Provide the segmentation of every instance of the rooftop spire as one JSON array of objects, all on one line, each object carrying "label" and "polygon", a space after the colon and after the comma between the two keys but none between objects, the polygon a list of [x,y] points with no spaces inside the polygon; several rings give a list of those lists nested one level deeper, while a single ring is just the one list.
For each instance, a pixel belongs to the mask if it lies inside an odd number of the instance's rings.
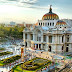
[{"label": "rooftop spire", "polygon": [[52,13],[52,9],[51,6],[53,5],[50,5],[49,13]]}]

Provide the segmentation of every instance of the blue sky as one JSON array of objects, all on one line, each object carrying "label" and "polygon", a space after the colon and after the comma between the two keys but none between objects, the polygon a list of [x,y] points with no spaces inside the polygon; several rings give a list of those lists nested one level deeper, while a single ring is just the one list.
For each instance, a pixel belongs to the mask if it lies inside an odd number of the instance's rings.
[{"label": "blue sky", "polygon": [[61,19],[65,18],[68,19],[66,18],[71,19],[72,17],[72,0],[0,0],[0,23],[3,23],[1,22],[5,23],[9,23],[10,21],[14,21],[18,23],[26,22],[27,23],[36,23],[38,19],[41,20],[43,15],[49,11],[49,6],[52,5],[53,12],[57,14],[58,14],[59,18]]}]

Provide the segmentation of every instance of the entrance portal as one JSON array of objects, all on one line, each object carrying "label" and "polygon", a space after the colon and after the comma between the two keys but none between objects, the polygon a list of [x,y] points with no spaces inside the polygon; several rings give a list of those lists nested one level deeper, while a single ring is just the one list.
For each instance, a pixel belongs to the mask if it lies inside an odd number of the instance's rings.
[{"label": "entrance portal", "polygon": [[27,42],[25,42],[25,46],[27,47]]},{"label": "entrance portal", "polygon": [[51,46],[49,46],[49,52],[51,52]]},{"label": "entrance portal", "polygon": [[62,47],[62,53],[63,51],[63,45]]},{"label": "entrance portal", "polygon": [[41,49],[41,44],[39,44],[39,49]]},{"label": "entrance portal", "polygon": [[66,47],[66,52],[68,52],[68,47]]}]

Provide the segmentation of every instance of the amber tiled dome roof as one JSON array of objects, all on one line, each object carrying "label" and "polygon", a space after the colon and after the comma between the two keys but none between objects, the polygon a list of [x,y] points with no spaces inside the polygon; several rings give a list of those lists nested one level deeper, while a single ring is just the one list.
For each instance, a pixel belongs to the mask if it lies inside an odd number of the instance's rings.
[{"label": "amber tiled dome roof", "polygon": [[58,25],[67,25],[66,22],[65,22],[61,20],[60,20],[55,24]]},{"label": "amber tiled dome roof", "polygon": [[52,12],[52,8],[50,6],[49,13],[46,13],[42,18],[42,20],[50,20],[55,19],[59,19],[58,15]]}]

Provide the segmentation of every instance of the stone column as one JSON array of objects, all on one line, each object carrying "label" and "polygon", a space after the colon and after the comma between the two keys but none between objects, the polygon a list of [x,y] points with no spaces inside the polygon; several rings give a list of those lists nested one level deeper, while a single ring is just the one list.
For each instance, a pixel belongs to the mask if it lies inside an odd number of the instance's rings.
[{"label": "stone column", "polygon": [[48,44],[48,36],[46,36],[46,41]]},{"label": "stone column", "polygon": [[31,47],[35,48],[34,47],[34,44],[32,43],[31,42]]},{"label": "stone column", "polygon": [[35,50],[36,48],[36,43],[35,45]]},{"label": "stone column", "polygon": [[59,34],[58,36],[57,42],[59,45]]},{"label": "stone column", "polygon": [[45,50],[48,51],[48,44],[45,45]]},{"label": "stone column", "polygon": [[54,38],[54,36],[52,36],[52,43],[55,43]]},{"label": "stone column", "polygon": [[25,44],[25,34],[24,32],[23,36],[24,46]]},{"label": "stone column", "polygon": [[48,44],[49,42],[49,35],[48,37]]},{"label": "stone column", "polygon": [[27,37],[27,39],[30,40],[30,34],[28,32]]},{"label": "stone column", "polygon": [[38,50],[39,48],[39,43],[38,45]]},{"label": "stone column", "polygon": [[23,33],[23,38],[25,41],[25,33]]},{"label": "stone column", "polygon": [[62,43],[62,36],[60,36],[60,43]]},{"label": "stone column", "polygon": [[28,40],[27,45],[27,47],[30,47],[30,44]]},{"label": "stone column", "polygon": [[65,45],[66,40],[66,36],[64,34],[64,52],[66,52],[66,43]]},{"label": "stone column", "polygon": [[35,41],[35,34],[33,32],[33,41]]},{"label": "stone column", "polygon": [[41,42],[43,42],[43,34],[41,37]]},{"label": "stone column", "polygon": [[41,44],[41,49],[43,49],[43,44]]}]

